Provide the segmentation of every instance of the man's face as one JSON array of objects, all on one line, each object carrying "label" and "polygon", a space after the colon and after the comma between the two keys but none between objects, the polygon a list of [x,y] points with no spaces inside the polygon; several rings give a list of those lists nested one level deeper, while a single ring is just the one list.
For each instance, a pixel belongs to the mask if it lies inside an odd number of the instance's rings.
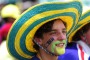
[{"label": "man's face", "polygon": [[85,36],[86,38],[85,42],[90,45],[90,29],[84,34],[84,38]]},{"label": "man's face", "polygon": [[53,30],[47,33],[45,33],[43,34],[42,43],[41,45],[44,47],[45,43],[51,38],[55,38],[54,39],[46,49],[51,52],[57,55],[60,55],[65,53],[66,41],[66,28],[62,21],[60,20],[56,20],[53,25],[52,29]]}]

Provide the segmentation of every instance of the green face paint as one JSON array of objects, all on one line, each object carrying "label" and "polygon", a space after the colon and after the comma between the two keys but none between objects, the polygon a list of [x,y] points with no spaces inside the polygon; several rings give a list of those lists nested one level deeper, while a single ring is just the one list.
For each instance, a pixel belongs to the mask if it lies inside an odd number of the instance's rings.
[{"label": "green face paint", "polygon": [[[51,49],[52,53],[54,53],[58,55],[64,54],[65,53],[66,41],[67,40],[64,40],[61,42],[58,40],[54,42],[53,41],[51,45]],[[59,47],[58,45],[58,47],[55,45],[61,44],[59,43],[64,43],[64,46],[63,47]]]}]

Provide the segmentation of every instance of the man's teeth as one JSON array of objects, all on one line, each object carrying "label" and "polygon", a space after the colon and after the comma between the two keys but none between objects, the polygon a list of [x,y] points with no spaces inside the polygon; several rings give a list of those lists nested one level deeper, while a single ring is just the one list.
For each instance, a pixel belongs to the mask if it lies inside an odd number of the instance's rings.
[{"label": "man's teeth", "polygon": [[64,45],[64,43],[60,43],[60,44],[55,45],[58,47],[63,47]]}]

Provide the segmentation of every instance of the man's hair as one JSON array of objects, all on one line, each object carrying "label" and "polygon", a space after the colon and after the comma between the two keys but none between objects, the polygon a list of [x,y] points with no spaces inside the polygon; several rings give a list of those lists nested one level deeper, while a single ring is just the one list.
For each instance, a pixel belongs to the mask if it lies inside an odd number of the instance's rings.
[{"label": "man's hair", "polygon": [[[43,38],[43,34],[51,31],[52,29],[52,28],[54,21],[59,20],[63,21],[60,19],[56,19],[51,21],[50,21],[41,26],[36,32],[34,36],[35,37],[39,38]],[[39,50],[39,46],[34,42],[35,43],[34,48],[37,50]],[[66,24],[67,23],[63,22],[65,26],[66,28]]]},{"label": "man's hair", "polygon": [[81,37],[79,36],[83,36],[85,32],[86,33],[90,28],[90,23],[87,24],[81,28],[81,29],[76,32],[76,33],[72,38],[73,41],[77,41],[81,40]]}]

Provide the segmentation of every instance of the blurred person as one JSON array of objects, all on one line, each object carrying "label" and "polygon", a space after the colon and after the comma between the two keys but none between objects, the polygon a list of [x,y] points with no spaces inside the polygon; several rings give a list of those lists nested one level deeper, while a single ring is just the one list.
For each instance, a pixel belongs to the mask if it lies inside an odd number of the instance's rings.
[{"label": "blurred person", "polygon": [[61,58],[59,59],[66,60],[90,60],[90,10],[86,11],[88,12],[84,12],[80,19],[78,23],[71,34],[70,33],[69,40],[70,44],[69,42],[66,49],[66,53],[58,58]]},{"label": "blurred person", "polygon": [[[64,3],[60,2],[50,2],[39,4],[36,5],[28,9],[23,13],[22,14],[14,23],[8,34],[7,41],[7,48],[11,55],[19,60],[58,60],[58,56],[64,54],[65,52],[65,48],[67,44],[67,37],[68,35],[69,37],[69,32],[70,34],[73,28],[74,28],[77,23],[79,18],[80,18],[82,11],[82,7],[81,3],[77,1],[72,1],[74,2],[68,2]],[[67,34],[67,36],[65,35]]]},{"label": "blurred person", "polygon": [[4,23],[0,30],[1,32],[1,34],[2,40],[6,40],[7,35],[10,28],[13,23],[16,19],[18,16],[19,18],[20,12],[19,8],[15,5],[11,4],[7,5],[6,6],[2,8],[1,12],[1,16],[4,21]]},{"label": "blurred person", "polygon": [[0,39],[2,40],[0,46],[0,60],[17,60],[11,56],[8,52],[6,46],[6,41],[7,35],[13,23],[16,19],[17,18],[18,18],[20,14],[20,10],[19,9],[16,5],[11,4],[7,4],[9,5],[4,6],[1,11],[1,16],[5,22],[4,23],[0,29]]},{"label": "blurred person", "polygon": [[[0,15],[0,29],[3,24],[3,21]],[[0,45],[2,41],[1,34],[1,30],[0,32]]]},{"label": "blurred person", "polygon": [[0,15],[0,29],[3,24],[3,21]]}]

